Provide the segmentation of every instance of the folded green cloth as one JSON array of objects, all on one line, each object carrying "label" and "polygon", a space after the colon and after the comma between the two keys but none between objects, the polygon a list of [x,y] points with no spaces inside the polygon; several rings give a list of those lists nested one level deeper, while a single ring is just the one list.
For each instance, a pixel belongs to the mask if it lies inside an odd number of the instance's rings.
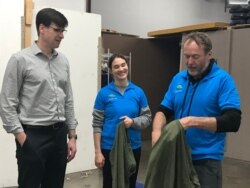
[{"label": "folded green cloth", "polygon": [[191,156],[190,150],[186,142],[185,137],[185,132],[182,126],[178,120],[175,120],[164,126],[161,136],[152,149],[149,159],[146,171],[145,183],[144,187],[147,188],[200,188],[200,185],[197,174],[193,166]]},{"label": "folded green cloth", "polygon": [[136,172],[136,162],[134,157],[132,148],[131,147],[129,138],[127,137],[125,124],[122,121],[118,126],[116,132],[114,143],[112,149],[110,153],[110,158],[112,177],[112,188],[129,188],[129,177]]}]

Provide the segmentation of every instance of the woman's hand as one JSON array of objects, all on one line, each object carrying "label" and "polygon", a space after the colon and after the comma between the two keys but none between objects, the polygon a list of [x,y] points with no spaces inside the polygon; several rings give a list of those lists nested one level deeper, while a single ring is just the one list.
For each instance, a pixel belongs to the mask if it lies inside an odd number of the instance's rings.
[{"label": "woman's hand", "polygon": [[134,121],[133,119],[128,117],[129,116],[123,116],[119,118],[122,119],[127,129],[128,128],[129,128],[133,125]]},{"label": "woman's hand", "polygon": [[96,167],[101,168],[104,166],[105,160],[105,159],[102,153],[101,152],[97,152],[95,155],[95,163]]}]

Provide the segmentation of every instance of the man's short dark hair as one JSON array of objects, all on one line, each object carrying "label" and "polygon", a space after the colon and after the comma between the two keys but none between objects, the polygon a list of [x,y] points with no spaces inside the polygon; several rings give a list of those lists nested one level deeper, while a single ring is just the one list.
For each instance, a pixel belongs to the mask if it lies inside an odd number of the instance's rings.
[{"label": "man's short dark hair", "polygon": [[52,8],[44,8],[39,11],[36,16],[36,28],[39,36],[39,28],[40,24],[42,24],[47,27],[48,27],[52,24],[50,23],[55,23],[58,27],[63,28],[67,27],[68,25],[68,21],[66,17],[60,12]]}]

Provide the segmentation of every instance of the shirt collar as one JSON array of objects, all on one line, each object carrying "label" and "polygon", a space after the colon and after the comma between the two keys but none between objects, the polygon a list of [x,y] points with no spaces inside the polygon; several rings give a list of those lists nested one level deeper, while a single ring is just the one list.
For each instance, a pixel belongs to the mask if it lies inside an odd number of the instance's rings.
[{"label": "shirt collar", "polygon": [[[38,46],[36,42],[38,41],[34,41],[31,46],[31,49],[34,55],[36,55],[43,54],[41,50]],[[59,55],[58,54],[58,52],[54,49],[52,53],[52,57],[55,56]]]},{"label": "shirt collar", "polygon": [[218,63],[214,60],[216,59],[210,59],[209,65],[208,66],[205,71],[204,71],[199,79],[194,79],[188,72],[187,70],[187,76],[192,83],[197,82],[201,80],[207,76],[211,71],[214,64],[214,63]]}]

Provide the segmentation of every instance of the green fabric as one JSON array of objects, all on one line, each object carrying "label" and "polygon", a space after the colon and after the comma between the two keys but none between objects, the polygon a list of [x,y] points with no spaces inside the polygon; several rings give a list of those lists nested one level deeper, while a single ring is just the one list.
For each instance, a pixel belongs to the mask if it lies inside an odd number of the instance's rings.
[{"label": "green fabric", "polygon": [[189,148],[185,139],[185,132],[179,121],[175,120],[164,126],[161,137],[159,139],[152,149],[149,159],[146,171],[145,184],[145,188],[200,188],[198,177],[192,163],[191,154]]},{"label": "green fabric", "polygon": [[129,177],[136,172],[136,163],[130,143],[126,133],[126,128],[124,124],[125,123],[120,123],[117,128],[114,143],[112,149],[110,153],[110,158],[112,177],[112,188],[129,188]]}]

